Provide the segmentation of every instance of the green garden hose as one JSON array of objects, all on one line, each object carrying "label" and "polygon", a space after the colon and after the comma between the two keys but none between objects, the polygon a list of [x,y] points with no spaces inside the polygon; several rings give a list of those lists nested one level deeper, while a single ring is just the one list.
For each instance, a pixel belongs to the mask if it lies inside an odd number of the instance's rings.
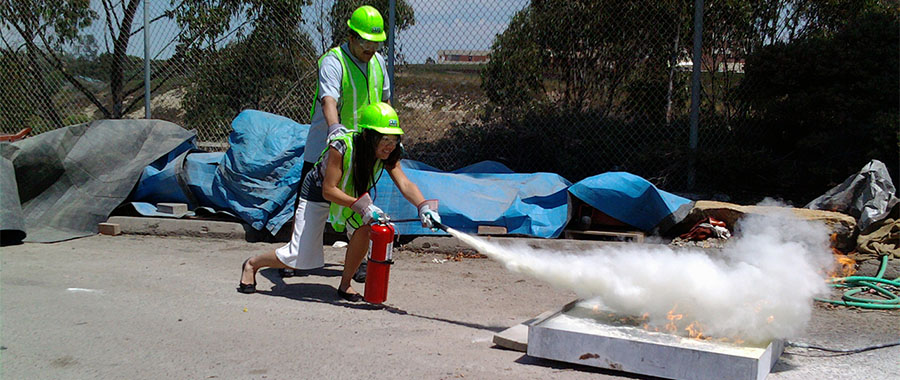
[{"label": "green garden hose", "polygon": [[[900,296],[879,285],[887,285],[900,290],[900,278],[893,280],[889,280],[882,278],[887,268],[889,256],[884,255],[878,272],[875,277],[859,276],[852,276],[840,278],[835,278],[828,281],[831,287],[840,288],[850,288],[843,295],[841,300],[836,300],[815,298],[817,301],[847,306],[851,306],[868,309],[900,309]],[[863,298],[855,296],[856,294],[870,289],[884,297],[884,299]]]}]

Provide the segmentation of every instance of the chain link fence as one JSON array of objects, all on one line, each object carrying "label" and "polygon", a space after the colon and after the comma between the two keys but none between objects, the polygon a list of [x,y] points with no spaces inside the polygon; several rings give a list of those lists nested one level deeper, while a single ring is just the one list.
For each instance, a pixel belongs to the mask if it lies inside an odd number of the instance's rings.
[{"label": "chain link fence", "polygon": [[[316,60],[325,50],[346,40],[348,15],[358,6],[370,2],[388,19],[394,2],[393,101],[407,133],[404,142],[410,157],[449,171],[483,160],[498,160],[518,172],[553,171],[573,181],[608,171],[621,170],[636,174],[669,191],[754,192],[747,182],[766,181],[767,170],[784,171],[768,155],[783,154],[783,150],[763,148],[774,139],[800,139],[800,135],[775,131],[761,112],[767,109],[758,99],[785,95],[766,91],[772,85],[759,76],[788,69],[760,57],[765,52],[814,37],[840,34],[841,26],[874,7],[893,15],[897,8],[888,1],[862,2],[679,0],[566,1],[560,0],[455,1],[425,0],[335,0],[203,1],[198,0],[122,1],[81,0],[65,2],[27,0],[3,3],[0,50],[0,131],[6,134],[33,127],[33,134],[100,118],[144,118],[144,32],[149,33],[151,118],[167,120],[197,131],[199,147],[212,151],[226,150],[231,121],[242,109],[259,109],[307,123],[316,81]],[[696,37],[703,37],[698,56],[694,52]],[[827,173],[833,181],[840,181],[845,174]],[[762,69],[751,78],[751,62]],[[692,116],[694,94],[700,103]],[[700,70],[694,73],[694,60],[700,61]],[[897,151],[889,142],[887,152]]]}]

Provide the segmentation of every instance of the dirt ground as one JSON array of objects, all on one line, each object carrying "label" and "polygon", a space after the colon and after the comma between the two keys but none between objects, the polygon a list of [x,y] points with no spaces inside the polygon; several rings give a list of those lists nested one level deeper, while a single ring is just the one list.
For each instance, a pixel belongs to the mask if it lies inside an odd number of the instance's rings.
[{"label": "dirt ground", "polygon": [[[598,379],[641,378],[630,374],[537,359],[492,345],[493,334],[549,310],[556,310],[575,298],[574,294],[507,271],[490,259],[466,258],[445,261],[447,253],[398,249],[392,269],[387,307],[346,303],[336,296],[344,250],[326,247],[326,267],[308,276],[281,279],[274,269],[261,270],[258,279],[259,294],[245,295],[234,291],[239,279],[239,266],[246,257],[275,248],[277,244],[196,238],[125,235],[91,237],[53,244],[29,244],[0,248],[0,282],[2,299],[0,347],[0,377],[7,379],[412,379]],[[836,355],[790,347],[767,378],[771,379],[900,379],[900,346],[849,355]],[[864,311],[818,304],[808,330],[794,341],[836,348],[854,348],[900,340],[900,312]]]}]

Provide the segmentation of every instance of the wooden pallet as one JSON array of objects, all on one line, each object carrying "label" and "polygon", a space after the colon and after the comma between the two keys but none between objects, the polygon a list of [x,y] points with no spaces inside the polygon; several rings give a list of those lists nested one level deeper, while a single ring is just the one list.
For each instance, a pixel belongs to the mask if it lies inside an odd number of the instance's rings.
[{"label": "wooden pallet", "polygon": [[609,231],[587,230],[564,230],[564,237],[568,239],[585,240],[627,241],[628,242],[643,243],[645,236],[644,232],[637,231]]}]

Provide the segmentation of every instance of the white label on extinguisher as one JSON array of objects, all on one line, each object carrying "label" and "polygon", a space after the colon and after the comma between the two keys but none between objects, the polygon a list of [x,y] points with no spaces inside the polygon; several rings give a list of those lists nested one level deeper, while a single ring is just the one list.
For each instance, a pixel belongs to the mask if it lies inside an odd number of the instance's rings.
[{"label": "white label on extinguisher", "polygon": [[387,245],[386,250],[385,262],[386,261],[390,261],[392,257],[393,241],[392,241]]}]

